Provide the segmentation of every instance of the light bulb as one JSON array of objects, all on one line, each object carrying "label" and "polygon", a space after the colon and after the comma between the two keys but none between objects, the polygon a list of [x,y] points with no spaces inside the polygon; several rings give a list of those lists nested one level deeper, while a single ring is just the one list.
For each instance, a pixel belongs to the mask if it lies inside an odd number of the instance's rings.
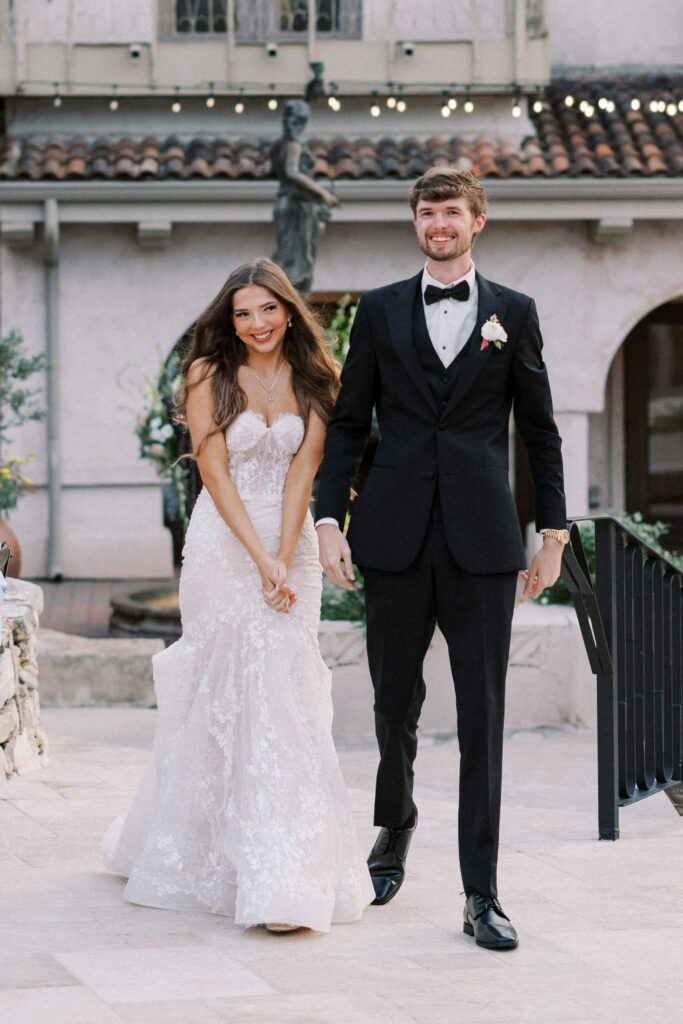
[{"label": "light bulb", "polygon": [[112,98],[110,101],[109,106],[110,110],[114,111],[118,110],[119,106],[119,102],[116,98]]},{"label": "light bulb", "polygon": [[678,110],[681,112],[683,112],[683,99],[679,101],[678,106]]},{"label": "light bulb", "polygon": [[275,97],[268,100],[267,106],[269,110],[273,111],[277,110],[278,106],[278,101]]},{"label": "light bulb", "polygon": [[656,100],[652,100],[649,105],[651,113],[652,112],[658,112],[658,103]]},{"label": "light bulb", "polygon": [[512,107],[512,111],[511,112],[513,117],[518,118],[522,115],[522,109],[519,102],[515,102]]},{"label": "light bulb", "polygon": [[395,96],[391,95],[387,97],[386,106],[391,109],[396,108],[397,104],[397,100]]},{"label": "light bulb", "polygon": [[469,99],[465,101],[463,108],[465,113],[469,114],[473,112],[474,108],[474,102]]},{"label": "light bulb", "polygon": [[407,108],[406,102],[403,100],[398,100],[396,106],[396,110],[401,113],[405,112]]},{"label": "light bulb", "polygon": [[564,101],[566,106],[570,108],[574,106],[575,101],[573,96],[571,95],[566,95]]},{"label": "light bulb", "polygon": [[372,117],[379,117],[381,112],[379,105],[377,103],[373,103],[370,108],[370,113]]},{"label": "light bulb", "polygon": [[441,106],[441,115],[445,118],[451,116],[451,109],[447,103],[446,103]]},{"label": "light bulb", "polygon": [[673,116],[679,111],[675,103],[669,103],[666,108],[666,112],[669,116]]},{"label": "light bulb", "polygon": [[604,97],[600,97],[598,101],[598,107],[601,109],[606,109],[608,105],[608,100]]},{"label": "light bulb", "polygon": [[536,100],[533,105],[533,111],[538,114],[542,112],[544,108],[544,103],[540,100]]},{"label": "light bulb", "polygon": [[176,114],[180,112],[182,108],[182,105],[180,101],[177,100],[172,103],[171,107],[172,113]]},{"label": "light bulb", "polygon": [[641,109],[641,101],[637,98],[632,98],[630,105],[632,110],[637,111]]},{"label": "light bulb", "polygon": [[216,101],[214,96],[212,94],[208,96],[206,100],[206,104],[207,108],[212,109],[215,105]]},{"label": "light bulb", "polygon": [[453,97],[450,97],[448,101],[448,105],[451,110],[456,110],[458,105],[458,103],[457,98]]},{"label": "light bulb", "polygon": [[235,108],[234,106],[235,113],[240,114],[244,112],[245,107],[243,102],[239,101],[235,103]]}]

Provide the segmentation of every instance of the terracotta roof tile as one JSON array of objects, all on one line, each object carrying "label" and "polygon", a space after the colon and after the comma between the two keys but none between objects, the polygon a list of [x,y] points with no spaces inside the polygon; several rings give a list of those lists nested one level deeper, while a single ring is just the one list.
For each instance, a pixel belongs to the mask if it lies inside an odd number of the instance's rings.
[{"label": "terracotta roof tile", "polygon": [[[330,179],[412,179],[433,165],[446,164],[472,169],[481,177],[617,177],[651,175],[683,176],[683,114],[677,107],[683,100],[683,77],[593,79],[584,75],[553,82],[541,96],[543,109],[531,117],[536,133],[522,141],[483,134],[473,140],[441,134],[428,138],[315,138],[308,142],[315,158],[314,174]],[[270,139],[182,138],[174,135],[162,140],[150,135],[142,139],[101,137],[94,139],[37,136],[20,139],[0,138],[0,180],[83,179],[271,179]],[[677,108],[673,114],[650,107],[663,101]],[[581,110],[584,101],[594,110],[588,117]],[[575,98],[572,106],[565,103],[568,94]],[[632,100],[639,100],[639,109],[632,109]]]}]

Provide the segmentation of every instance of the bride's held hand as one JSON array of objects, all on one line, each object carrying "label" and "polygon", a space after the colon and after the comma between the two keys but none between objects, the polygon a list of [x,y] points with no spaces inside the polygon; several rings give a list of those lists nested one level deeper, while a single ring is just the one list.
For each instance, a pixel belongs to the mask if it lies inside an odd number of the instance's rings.
[{"label": "bride's held hand", "polygon": [[259,567],[263,588],[264,598],[269,607],[280,612],[288,612],[296,601],[296,593],[286,584],[287,574],[287,564],[280,558],[270,558],[266,557]]}]

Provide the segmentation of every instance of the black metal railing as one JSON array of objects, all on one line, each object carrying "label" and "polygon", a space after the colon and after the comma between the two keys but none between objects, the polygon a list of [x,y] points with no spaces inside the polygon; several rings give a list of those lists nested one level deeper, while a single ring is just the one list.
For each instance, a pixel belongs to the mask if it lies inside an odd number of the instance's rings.
[{"label": "black metal railing", "polygon": [[595,585],[591,579],[577,522],[571,523],[570,542],[564,551],[562,576],[572,596],[591,667],[597,678],[598,778],[598,810],[600,839],[619,838],[619,807],[680,784],[683,777],[683,575],[676,565],[613,517],[595,518]]}]

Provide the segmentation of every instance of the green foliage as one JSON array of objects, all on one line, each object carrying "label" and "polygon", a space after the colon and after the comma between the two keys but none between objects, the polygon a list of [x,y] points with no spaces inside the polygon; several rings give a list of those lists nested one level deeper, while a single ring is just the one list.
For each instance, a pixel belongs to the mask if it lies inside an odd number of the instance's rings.
[{"label": "green foliage", "polygon": [[351,329],[357,308],[357,303],[354,303],[350,295],[346,294],[341,299],[327,329],[327,335],[331,352],[339,362],[343,365],[348,349]]},{"label": "green foliage", "polygon": [[[652,523],[645,522],[641,513],[608,512],[654,550],[674,563],[683,572],[683,555],[666,549],[660,542],[660,538],[669,532],[670,526],[659,521]],[[592,522],[579,523],[579,529],[587,563],[593,583],[595,583],[595,528]],[[571,597],[561,577],[552,587],[548,588],[535,600],[541,604],[571,604]]]},{"label": "green foliage", "polygon": [[45,412],[37,399],[41,389],[32,389],[25,384],[31,376],[46,369],[47,365],[45,355],[41,353],[33,356],[26,355],[24,339],[19,331],[12,330],[0,340],[0,510],[4,511],[15,508],[22,494],[32,489],[31,481],[21,472],[21,467],[33,456],[3,455],[12,433],[26,422],[44,420]]},{"label": "green foliage", "polygon": [[160,479],[174,482],[178,497],[178,510],[184,532],[188,525],[187,494],[185,468],[178,460],[185,452],[183,430],[174,419],[175,396],[182,382],[178,358],[162,360],[156,379],[144,374],[142,391],[143,407],[138,416],[135,432],[138,439],[140,456],[152,462]]},{"label": "green foliage", "polygon": [[356,568],[356,584],[354,590],[349,590],[332,583],[325,576],[323,584],[321,620],[336,620],[365,621],[365,615],[363,577]]}]

